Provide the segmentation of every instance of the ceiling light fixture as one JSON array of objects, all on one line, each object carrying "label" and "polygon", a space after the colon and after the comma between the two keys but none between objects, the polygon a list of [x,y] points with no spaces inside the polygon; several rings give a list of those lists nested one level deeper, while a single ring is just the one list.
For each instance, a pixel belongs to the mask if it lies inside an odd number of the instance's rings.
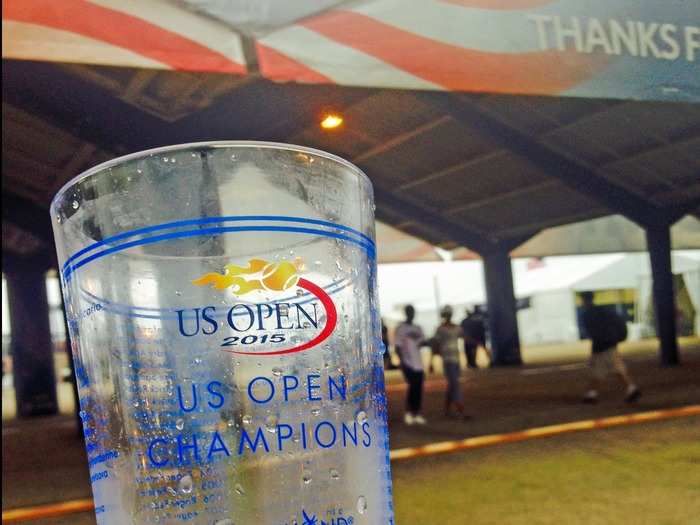
[{"label": "ceiling light fixture", "polygon": [[342,124],[343,120],[341,116],[334,114],[327,114],[320,124],[323,129],[331,129],[336,128]]}]

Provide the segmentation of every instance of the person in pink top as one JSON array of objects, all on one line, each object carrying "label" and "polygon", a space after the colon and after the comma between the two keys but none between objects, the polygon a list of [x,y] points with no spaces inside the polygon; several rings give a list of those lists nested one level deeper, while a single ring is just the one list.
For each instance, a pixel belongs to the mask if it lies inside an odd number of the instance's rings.
[{"label": "person in pink top", "polygon": [[407,305],[405,309],[406,321],[397,326],[394,339],[397,352],[400,358],[402,371],[408,384],[407,405],[404,421],[408,425],[416,424],[423,425],[427,423],[421,412],[424,376],[424,370],[420,352],[421,346],[425,345],[425,337],[421,328],[413,323],[415,312],[413,305]]}]

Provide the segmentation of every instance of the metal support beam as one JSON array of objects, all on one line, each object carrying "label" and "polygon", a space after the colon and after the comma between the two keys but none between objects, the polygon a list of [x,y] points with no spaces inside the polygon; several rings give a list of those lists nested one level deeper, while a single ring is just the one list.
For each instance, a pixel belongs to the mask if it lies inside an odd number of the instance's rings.
[{"label": "metal support beam", "polygon": [[671,245],[670,226],[668,222],[654,227],[647,227],[645,230],[651,265],[653,282],[652,286],[654,310],[658,337],[660,341],[660,361],[663,366],[672,366],[680,363],[676,333],[676,309],[673,278],[671,262]]},{"label": "metal support beam", "polygon": [[493,151],[470,159],[451,166],[450,167],[415,178],[408,182],[401,185],[396,188],[396,191],[404,191],[426,183],[431,182],[444,177],[450,176],[467,168],[500,156],[505,154],[501,151]]},{"label": "metal support beam", "polygon": [[386,152],[421,134],[429,131],[452,120],[449,116],[444,116],[433,120],[409,131],[400,134],[374,147],[351,159],[353,163],[358,164],[378,155]]},{"label": "metal support beam", "polygon": [[488,305],[488,323],[493,355],[492,366],[510,366],[522,364],[517,319],[517,311],[513,283],[513,277],[509,252],[509,246],[499,245],[482,254],[483,258],[485,283]]},{"label": "metal support beam", "polygon": [[44,273],[48,272],[51,268],[58,269],[58,265],[56,251],[52,248],[47,248],[27,256],[19,255],[6,250],[2,254],[2,269],[4,273],[31,272]]},{"label": "metal support beam", "polygon": [[510,253],[518,247],[526,242],[536,235],[541,230],[537,229],[533,229],[528,231],[522,232],[513,235],[502,239],[498,241],[498,246],[504,249]]},{"label": "metal support beam", "polygon": [[547,181],[538,183],[509,190],[490,196],[486,198],[466,203],[453,206],[445,210],[445,215],[450,215],[484,207],[489,207],[503,200],[521,197],[527,194],[560,186],[557,181],[547,180]]},{"label": "metal support beam", "polygon": [[53,235],[48,210],[41,207],[29,199],[15,195],[7,191],[3,191],[2,198],[2,221],[11,223],[42,241],[50,247],[53,247]]},{"label": "metal support beam", "polygon": [[11,348],[13,360],[13,371],[16,394],[17,412],[20,417],[56,414],[58,409],[53,352],[49,324],[49,313],[46,286],[46,271],[28,270],[9,271],[5,268],[8,291],[11,325]]},{"label": "metal support beam", "polygon": [[642,198],[618,185],[610,182],[591,168],[564,155],[541,143],[536,139],[502,121],[465,99],[451,94],[423,93],[420,97],[446,112],[471,131],[477,130],[502,147],[521,156],[540,168],[544,173],[559,180],[575,190],[590,196],[610,209],[624,215],[641,225],[654,224],[663,218],[663,210]]},{"label": "metal support beam", "polygon": [[[700,211],[700,198],[695,197],[679,204],[669,206],[664,209],[666,213],[666,223],[672,225],[687,215],[694,214],[697,216]],[[688,192],[693,192],[692,188],[688,188]]]},{"label": "metal support beam", "polygon": [[607,210],[595,208],[581,213],[577,213],[563,217],[559,219],[548,219],[518,226],[514,226],[499,230],[499,234],[503,237],[507,237],[524,234],[535,231],[530,236],[534,235],[538,232],[547,228],[562,226],[589,220],[610,215]]},{"label": "metal support beam", "polygon": [[401,217],[410,217],[413,221],[435,229],[453,241],[473,251],[481,252],[490,247],[495,240],[488,237],[482,233],[461,226],[446,220],[438,214],[400,198],[387,191],[375,186],[374,192],[378,210],[377,215],[381,217],[380,209],[384,208],[392,211]]}]

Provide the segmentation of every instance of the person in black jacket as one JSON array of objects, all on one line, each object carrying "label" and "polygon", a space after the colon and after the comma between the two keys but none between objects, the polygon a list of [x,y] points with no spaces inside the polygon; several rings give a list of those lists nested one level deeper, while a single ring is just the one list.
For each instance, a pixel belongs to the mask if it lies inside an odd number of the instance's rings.
[{"label": "person in black jacket", "polygon": [[468,368],[478,368],[477,361],[477,355],[479,347],[483,347],[490,361],[491,357],[486,345],[486,330],[484,317],[474,309],[472,310],[467,310],[465,319],[460,324],[463,333],[464,347]]},{"label": "person in black jacket", "polygon": [[597,402],[600,383],[612,373],[616,374],[626,386],[626,402],[634,402],[640,397],[641,392],[630,376],[620,354],[617,349],[618,344],[626,339],[627,335],[626,322],[613,311],[594,306],[592,291],[582,293],[583,308],[582,317],[584,327],[589,337],[592,341],[591,349],[592,353],[590,362],[591,374],[589,388],[584,397],[584,402],[591,403]]}]

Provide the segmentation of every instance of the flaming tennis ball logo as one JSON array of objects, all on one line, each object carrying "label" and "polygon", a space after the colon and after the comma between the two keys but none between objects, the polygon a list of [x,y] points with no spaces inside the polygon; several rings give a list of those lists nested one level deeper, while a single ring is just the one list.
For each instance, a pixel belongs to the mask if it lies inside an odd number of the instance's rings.
[{"label": "flaming tennis ball logo", "polygon": [[[231,305],[223,323],[216,322],[213,318],[218,307],[213,305],[191,309],[189,317],[195,317],[195,322],[185,318],[183,310],[178,310],[178,328],[181,335],[191,337],[200,334],[206,336],[228,327],[234,335],[225,338],[222,346],[222,351],[240,355],[277,356],[301,352],[314,348],[330,337],[337,325],[338,315],[334,302],[325,289],[299,274],[307,271],[300,257],[292,261],[271,262],[260,259],[250,259],[247,266],[226,264],[223,273],[209,272],[191,281],[193,285],[210,287],[216,290],[229,290],[239,297],[255,290],[281,292],[294,287],[305,297],[304,301],[295,301],[288,297],[284,300],[290,302],[265,302],[253,306],[241,303]],[[300,331],[299,335],[288,340],[289,331]],[[293,323],[291,311],[296,312],[297,324]],[[260,333],[273,330],[274,334]]]},{"label": "flaming tennis ball logo", "polygon": [[213,272],[205,274],[198,278],[193,280],[192,284],[199,286],[211,285],[213,289],[223,290],[229,288],[237,295],[243,295],[255,290],[278,291],[283,291],[295,286],[299,280],[298,272],[303,264],[299,259],[293,262],[288,261],[270,262],[260,259],[251,259],[247,267],[231,264],[225,265],[223,274]]},{"label": "flaming tennis ball logo", "polygon": [[286,290],[296,285],[298,281],[297,268],[291,263],[284,261],[284,262],[268,264],[262,271],[262,284],[266,289],[278,291]]}]

